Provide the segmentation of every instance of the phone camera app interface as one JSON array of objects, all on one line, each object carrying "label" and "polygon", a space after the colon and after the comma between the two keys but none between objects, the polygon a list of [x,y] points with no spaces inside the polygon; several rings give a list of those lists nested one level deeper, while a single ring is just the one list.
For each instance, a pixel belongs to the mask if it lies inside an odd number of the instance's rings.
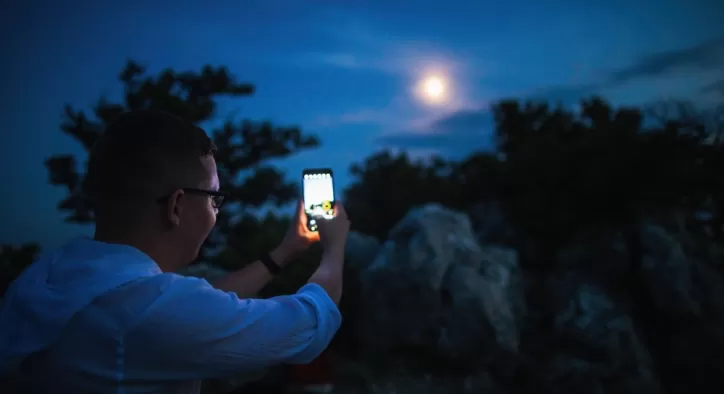
[{"label": "phone camera app interface", "polygon": [[334,217],[333,203],[334,201],[334,195],[332,175],[329,173],[318,173],[314,174],[304,174],[303,184],[305,208],[308,216],[330,219]]}]

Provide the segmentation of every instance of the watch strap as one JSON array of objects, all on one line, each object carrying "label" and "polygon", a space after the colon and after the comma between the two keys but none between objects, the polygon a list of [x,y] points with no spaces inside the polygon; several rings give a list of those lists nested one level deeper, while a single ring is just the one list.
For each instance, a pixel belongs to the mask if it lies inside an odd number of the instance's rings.
[{"label": "watch strap", "polygon": [[264,253],[260,258],[260,260],[269,271],[271,274],[276,275],[280,273],[282,269],[281,268],[271,257],[269,253]]}]

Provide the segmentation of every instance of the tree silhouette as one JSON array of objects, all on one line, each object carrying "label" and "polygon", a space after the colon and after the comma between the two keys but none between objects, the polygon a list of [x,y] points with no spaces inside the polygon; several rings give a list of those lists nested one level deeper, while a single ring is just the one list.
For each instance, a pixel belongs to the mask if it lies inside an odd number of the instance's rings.
[{"label": "tree silhouette", "polygon": [[[661,128],[669,131],[663,135],[672,136],[672,130],[685,130],[688,135],[693,137],[697,143],[695,148],[689,147],[689,152],[695,149],[696,168],[686,167],[677,168],[678,172],[685,172],[688,177],[687,182],[679,186],[690,188],[696,193],[687,201],[689,214],[688,220],[695,225],[689,229],[697,232],[701,236],[706,236],[718,243],[724,243],[724,179],[721,175],[724,171],[724,102],[705,110],[697,109],[692,103],[678,101],[661,102],[649,109],[648,113],[657,121]],[[669,150],[680,149],[676,146],[670,146]]]},{"label": "tree silhouette", "polygon": [[412,161],[405,152],[395,155],[386,152],[381,152],[368,157],[363,164],[353,164],[350,168],[350,173],[355,179],[347,188],[344,193],[345,208],[353,219],[352,223],[353,229],[376,237],[382,241],[386,238],[390,229],[399,222],[411,207],[430,202],[436,202],[446,205],[453,205],[457,200],[457,189],[450,182],[449,174],[452,170],[451,164],[439,158],[434,158],[427,162],[422,160]]},{"label": "tree silhouette", "polygon": [[704,159],[713,159],[710,145],[704,143],[708,135],[698,125],[679,119],[644,128],[644,114],[637,108],[613,108],[601,99],[595,98],[581,103],[579,114],[560,108],[551,109],[547,104],[520,104],[514,101],[504,102],[495,107],[496,129],[500,151],[506,157],[507,210],[516,227],[554,252],[585,229],[605,227],[620,229],[635,227],[643,219],[659,217],[675,211],[692,215],[698,211],[716,188],[710,175],[713,165]]},{"label": "tree silhouette", "polygon": [[680,106],[675,115],[659,116],[656,123],[646,121],[649,114],[637,108],[614,108],[601,99],[595,97],[582,102],[576,111],[539,102],[502,101],[493,106],[497,154],[481,152],[455,163],[436,158],[429,161],[412,161],[406,154],[393,155],[388,152],[380,152],[351,167],[354,182],[345,190],[346,203],[358,231],[384,238],[391,227],[413,206],[427,202],[439,202],[451,207],[463,210],[486,200],[500,200],[515,229],[537,245],[535,264],[544,271],[553,269],[556,252],[586,230],[604,228],[632,232],[644,220],[655,219],[677,212],[694,220],[703,210],[709,212],[707,233],[714,237],[721,237],[723,180],[724,144],[721,137],[724,124],[718,111],[705,117],[688,106]]},{"label": "tree silhouette", "polygon": [[[556,252],[582,234],[602,229],[623,234],[628,253],[628,269],[619,275],[614,285],[625,290],[632,301],[633,314],[640,325],[656,368],[664,382],[681,370],[673,360],[677,358],[664,350],[671,323],[659,312],[648,288],[643,263],[642,225],[648,220],[657,219],[676,213],[692,218],[708,206],[717,213],[716,195],[720,195],[721,180],[716,180],[714,174],[721,169],[721,163],[715,163],[716,152],[721,152],[701,123],[680,115],[654,126],[644,127],[644,116],[640,110],[633,108],[613,108],[602,100],[594,98],[583,102],[578,115],[560,108],[551,110],[546,104],[520,106],[514,102],[501,103],[496,109],[496,126],[501,150],[506,156],[511,193],[504,203],[516,228],[539,246],[534,258],[527,262],[527,267],[543,277],[556,270]],[[541,286],[532,288],[528,298],[529,309],[547,311],[546,289]],[[543,312],[535,322],[536,336],[550,336],[552,317]],[[542,356],[550,355],[555,349],[542,349]]]},{"label": "tree silhouette", "polygon": [[492,200],[502,200],[507,199],[507,194],[509,193],[507,168],[506,163],[494,154],[486,152],[479,152],[473,154],[460,162],[453,164],[453,169],[450,175],[451,183],[458,186],[457,194],[458,208],[465,209],[480,203]]},{"label": "tree silhouette", "polygon": [[[270,204],[279,205],[287,203],[297,196],[297,185],[285,181],[283,174],[273,167],[262,165],[265,161],[289,156],[302,150],[316,147],[320,144],[316,137],[303,134],[298,127],[275,127],[271,123],[244,121],[238,124],[227,121],[221,129],[212,131],[211,136],[218,147],[217,164],[222,187],[230,192],[229,203],[224,206],[218,216],[216,229],[205,245],[204,251],[208,252],[235,231],[247,228],[250,217],[247,210]],[[198,124],[215,118],[218,97],[246,97],[255,91],[251,84],[237,82],[225,67],[206,66],[199,72],[177,72],[169,68],[154,76],[148,76],[144,67],[130,60],[118,77],[124,88],[123,100],[118,103],[101,98],[92,110],[92,117],[87,116],[83,111],[76,111],[69,106],[65,107],[65,119],[61,125],[61,130],[75,139],[87,150],[91,148],[108,123],[124,111],[143,109],[156,109],[165,111]],[[58,209],[67,213],[66,222],[89,223],[94,221],[92,209],[82,194],[84,171],[79,168],[76,158],[71,155],[57,155],[46,160],[45,164],[49,172],[51,184],[64,187],[69,195],[58,204]]]},{"label": "tree silhouette", "polygon": [[[544,278],[571,267],[559,267],[558,255],[561,250],[582,240],[582,236],[602,233],[623,235],[628,254],[627,269],[619,272],[611,285],[626,292],[634,307],[633,315],[642,328],[661,373],[672,376],[677,369],[670,354],[660,351],[666,340],[662,317],[648,291],[643,264],[642,225],[650,220],[659,220],[673,214],[688,218],[694,229],[715,239],[721,236],[724,152],[716,122],[710,122],[688,109],[650,123],[642,109],[615,107],[596,97],[582,102],[577,110],[537,102],[501,101],[493,107],[497,154],[477,153],[458,163],[410,161],[405,154],[395,156],[382,152],[351,168],[356,181],[346,191],[346,200],[357,230],[383,238],[392,226],[414,205],[434,201],[463,210],[488,200],[498,200],[517,234],[522,267],[529,277],[536,278],[527,289],[530,334],[524,334],[524,350],[544,362],[557,351],[551,310]],[[711,213],[706,221],[698,220],[702,211]],[[577,270],[590,272],[595,267],[576,267]]]}]

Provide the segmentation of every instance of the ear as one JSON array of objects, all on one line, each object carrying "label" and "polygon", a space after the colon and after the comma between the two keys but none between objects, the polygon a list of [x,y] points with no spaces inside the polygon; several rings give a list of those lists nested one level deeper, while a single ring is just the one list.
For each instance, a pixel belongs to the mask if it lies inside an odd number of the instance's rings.
[{"label": "ear", "polygon": [[173,193],[170,197],[167,202],[166,209],[166,218],[174,228],[180,225],[181,215],[183,208],[184,198],[183,200],[184,191],[179,189]]}]

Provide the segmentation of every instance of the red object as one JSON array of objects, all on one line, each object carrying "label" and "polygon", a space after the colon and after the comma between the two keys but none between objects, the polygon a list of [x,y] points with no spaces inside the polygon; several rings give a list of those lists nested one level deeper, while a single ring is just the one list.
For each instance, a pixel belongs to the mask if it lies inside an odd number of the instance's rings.
[{"label": "red object", "polygon": [[333,369],[334,364],[333,356],[326,349],[320,356],[307,365],[294,365],[290,366],[290,383],[294,386],[302,388],[309,388],[314,390],[319,386],[327,386],[333,384]]}]

